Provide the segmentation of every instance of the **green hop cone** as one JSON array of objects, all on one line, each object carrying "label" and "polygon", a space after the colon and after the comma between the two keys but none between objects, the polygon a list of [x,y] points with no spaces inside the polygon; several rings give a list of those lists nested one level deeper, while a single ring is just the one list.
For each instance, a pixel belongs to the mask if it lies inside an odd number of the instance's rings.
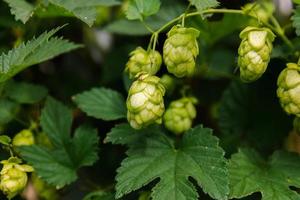
[{"label": "green hop cone", "polygon": [[12,142],[13,146],[17,146],[32,145],[35,143],[34,138],[34,136],[31,130],[27,129],[25,129],[15,135]]},{"label": "green hop cone", "polygon": [[163,51],[163,58],[169,72],[173,74],[177,77],[191,76],[194,73],[196,64],[195,59],[199,53],[198,43],[197,42],[197,38],[200,32],[196,29],[192,28],[187,28],[177,25],[172,28],[167,34],[168,38],[166,40],[164,44]]},{"label": "green hop cone", "polygon": [[162,123],[162,116],[165,110],[163,97],[165,93],[165,89],[160,82],[160,77],[152,76],[148,74],[141,74],[136,81],[134,81],[128,92],[128,97],[126,102],[128,111],[127,112],[127,118],[131,126],[136,129],[141,129],[141,128],[153,123]]},{"label": "green hop cone", "polygon": [[281,106],[282,106],[286,113],[295,115],[300,118],[300,66],[294,63],[288,63],[287,66],[280,74],[277,81],[278,88],[277,91],[277,95],[280,101]]},{"label": "green hop cone", "polygon": [[163,117],[165,127],[169,130],[177,135],[181,134],[190,129],[192,126],[193,119],[196,117],[196,109],[194,105],[195,104],[197,103],[197,99],[196,99],[192,97],[185,97],[178,100],[171,102],[170,106],[167,109]]},{"label": "green hop cone", "polygon": [[151,50],[148,52],[142,48],[138,46],[135,50],[130,53],[130,58],[126,65],[126,69],[125,69],[129,74],[129,78],[133,78],[139,73],[144,72],[149,74],[150,75],[155,75],[159,70],[162,63],[162,58],[159,52]]},{"label": "green hop cone", "polygon": [[238,50],[239,55],[238,59],[238,63],[240,70],[240,76],[242,81],[247,82],[251,82],[256,80],[261,77],[266,70],[270,59],[270,55],[272,50],[272,41],[274,40],[275,36],[270,29],[266,28],[259,28],[247,26],[240,34],[242,41]]},{"label": "green hop cone", "polygon": [[7,160],[4,160],[0,162],[4,165],[0,173],[1,177],[0,184],[0,191],[1,189],[6,196],[7,194],[7,198],[10,199],[12,198],[21,192],[25,187],[27,183],[28,178],[26,172],[32,172],[33,170],[32,166],[26,165],[20,165],[21,161],[20,159],[15,157],[12,157]]}]

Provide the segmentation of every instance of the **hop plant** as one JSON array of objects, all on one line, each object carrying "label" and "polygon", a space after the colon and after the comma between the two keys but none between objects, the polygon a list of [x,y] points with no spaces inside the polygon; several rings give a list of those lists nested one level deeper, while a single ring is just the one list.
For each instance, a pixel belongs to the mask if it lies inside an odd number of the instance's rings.
[{"label": "hop plant", "polygon": [[34,138],[32,131],[28,129],[25,129],[15,135],[13,139],[12,144],[15,146],[32,145],[35,143]]},{"label": "hop plant", "polygon": [[178,100],[171,102],[170,106],[167,109],[163,117],[165,127],[169,130],[177,135],[181,134],[190,129],[192,126],[193,119],[196,117],[196,109],[194,105],[197,101],[195,98],[191,97],[185,97]]},{"label": "hop plant", "polygon": [[275,36],[271,30],[267,28],[259,28],[247,26],[240,34],[242,41],[238,50],[239,55],[238,60],[238,64],[240,68],[240,76],[242,81],[247,82],[251,82],[256,80],[261,77],[266,70],[270,59],[270,54],[272,50],[272,41],[274,40]]},{"label": "hop plant", "polygon": [[0,162],[4,165],[0,173],[1,177],[0,184],[0,190],[2,190],[9,200],[15,196],[22,191],[25,187],[27,183],[28,178],[26,172],[32,172],[33,170],[32,166],[21,164],[22,161],[18,158],[16,157],[12,157],[7,160],[4,160]]},{"label": "hop plant", "polygon": [[160,54],[158,51],[150,50],[149,52],[138,46],[135,50],[130,53],[130,58],[126,65],[126,69],[125,69],[129,74],[129,78],[133,78],[139,73],[144,72],[149,74],[150,75],[155,75],[160,68],[160,67],[162,63],[162,59]]},{"label": "hop plant", "polygon": [[55,187],[49,185],[41,179],[34,173],[33,172],[31,179],[32,177],[32,182],[34,187],[38,193],[38,196],[45,200],[58,200],[59,198],[57,193]]},{"label": "hop plant", "polygon": [[163,51],[163,55],[164,61],[167,67],[168,71],[178,77],[190,76],[194,73],[196,64],[195,61],[196,56],[199,54],[199,50],[197,40],[197,36],[198,38],[200,32],[196,29],[192,28],[187,28],[177,25],[172,28],[167,34],[168,38],[166,40],[164,44]]},{"label": "hop plant", "polygon": [[280,103],[284,110],[289,114],[293,114],[297,116],[298,117],[300,117],[300,76],[299,72],[300,70],[300,66],[294,63],[288,63],[287,66],[280,74],[277,81],[278,88],[277,91],[277,96],[279,97]]},{"label": "hop plant", "polygon": [[152,76],[148,74],[141,74],[135,82],[134,81],[128,92],[128,97],[126,102],[128,111],[127,112],[127,118],[131,126],[136,129],[139,129],[153,123],[161,123],[163,114],[165,109],[164,104],[163,97],[165,93],[165,89],[160,82],[160,77]]}]

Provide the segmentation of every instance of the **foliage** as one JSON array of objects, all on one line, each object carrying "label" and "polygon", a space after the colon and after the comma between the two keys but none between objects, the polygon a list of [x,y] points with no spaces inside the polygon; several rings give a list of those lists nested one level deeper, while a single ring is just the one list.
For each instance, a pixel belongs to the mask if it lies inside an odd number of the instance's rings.
[{"label": "foliage", "polygon": [[131,200],[157,200],[264,199],[300,199],[299,192],[300,142],[298,118],[300,107],[299,79],[300,67],[300,0],[290,0],[228,1],[206,0],[5,0],[0,2],[0,142],[2,150],[0,154],[1,167],[0,199],[29,199],[32,191],[37,199],[55,200],[59,199],[110,200],[114,199]]}]

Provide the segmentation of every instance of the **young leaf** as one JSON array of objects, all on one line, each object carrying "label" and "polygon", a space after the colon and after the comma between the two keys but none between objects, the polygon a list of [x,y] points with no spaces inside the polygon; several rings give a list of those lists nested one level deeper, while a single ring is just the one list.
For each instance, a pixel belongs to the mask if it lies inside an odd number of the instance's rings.
[{"label": "young leaf", "polygon": [[91,0],[85,1],[87,0],[76,0],[76,2],[75,2],[71,0],[50,0],[48,1],[55,5],[63,8],[90,26],[92,26],[97,16],[97,12],[96,7],[99,6],[111,6],[120,4],[121,3],[117,0]]},{"label": "young leaf", "polygon": [[95,88],[88,91],[84,92],[75,96],[74,97],[73,99],[81,110],[87,113],[87,115],[94,117],[98,119],[109,120],[114,120],[124,118],[126,118],[126,108],[125,101],[122,95],[116,91],[110,89],[102,88]]},{"label": "young leaf", "polygon": [[34,8],[34,6],[24,0],[3,0],[10,6],[11,10],[10,10],[13,15],[15,15],[15,19],[18,20],[20,20],[25,24],[28,20],[33,14]]},{"label": "young leaf", "polygon": [[130,0],[126,12],[126,16],[129,20],[133,20],[138,19],[142,21],[147,17],[154,14],[158,12],[160,7],[160,0],[153,0],[149,1],[141,0]]},{"label": "young leaf", "polygon": [[19,82],[11,81],[5,85],[5,93],[9,98],[14,100],[18,102],[19,103],[29,104],[33,104],[38,102],[45,98],[48,92],[47,88],[44,87],[39,85],[36,85],[24,82]]},{"label": "young leaf", "polygon": [[33,166],[40,177],[50,184],[61,187],[74,181],[77,177],[76,170],[83,166],[90,166],[98,159],[97,152],[97,148],[98,138],[96,130],[86,126],[82,126],[76,129],[73,139],[70,134],[72,119],[72,113],[69,109],[59,102],[49,97],[47,100],[46,105],[42,112],[41,121],[42,131],[46,133],[54,147],[53,149],[48,149],[36,145],[20,147],[20,151],[23,158]]},{"label": "young leaf", "polygon": [[193,5],[200,11],[210,8],[217,7],[219,4],[220,3],[216,0],[189,0],[192,5]]},{"label": "young leaf", "polygon": [[9,136],[5,135],[0,135],[0,143],[4,145],[9,145],[11,142],[11,138]]},{"label": "young leaf", "polygon": [[297,6],[297,7],[294,12],[293,16],[291,18],[293,22],[293,24],[292,22],[293,26],[296,30],[296,33],[299,37],[300,35],[300,6]]},{"label": "young leaf", "polygon": [[0,82],[4,82],[26,68],[35,64],[37,64],[52,58],[66,52],[79,48],[80,46],[68,41],[61,38],[50,38],[62,27],[60,27],[44,33],[37,38],[31,40],[26,43],[22,43],[21,45],[16,48],[11,50],[6,54],[2,54],[0,57]]},{"label": "young leaf", "polygon": [[267,163],[256,151],[248,149],[241,149],[239,152],[233,155],[229,163],[230,191],[230,198],[242,198],[256,192],[261,192],[262,196],[262,200],[272,200],[276,199],[280,200],[285,199],[300,199],[300,195],[295,191],[291,190],[289,187],[293,186],[299,188],[300,186],[300,180],[299,178],[300,174],[299,170],[300,164],[300,157],[296,154],[291,154],[291,153],[276,151],[271,157]]},{"label": "young leaf", "polygon": [[105,140],[117,144],[125,144],[129,146],[127,153],[128,157],[122,162],[121,166],[118,170],[116,190],[116,199],[122,196],[140,188],[159,178],[159,181],[153,189],[151,196],[153,200],[161,200],[165,199],[182,200],[187,199],[194,200],[198,199],[198,194],[194,185],[188,180],[191,176],[202,188],[204,192],[209,194],[213,199],[226,199],[229,192],[228,183],[228,178],[226,165],[226,161],[224,157],[224,152],[218,145],[218,139],[212,135],[212,129],[204,128],[200,125],[192,129],[185,134],[177,149],[174,141],[170,139],[163,133],[159,129],[151,127],[141,130],[134,130],[126,124],[122,124],[112,129]]}]

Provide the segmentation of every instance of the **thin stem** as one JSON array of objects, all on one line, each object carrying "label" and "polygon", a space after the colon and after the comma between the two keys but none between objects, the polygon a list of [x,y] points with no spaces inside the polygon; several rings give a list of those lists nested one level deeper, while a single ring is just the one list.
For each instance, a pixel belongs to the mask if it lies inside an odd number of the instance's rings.
[{"label": "thin stem", "polygon": [[141,21],[144,26],[149,32],[154,33],[155,31],[147,24],[142,20]]},{"label": "thin stem", "polygon": [[206,9],[208,10],[192,12],[187,14],[183,14],[179,16],[168,22],[155,32],[156,33],[158,34],[168,28],[168,27],[181,20],[184,18],[200,15],[214,13],[227,13],[234,14],[245,15],[255,19],[256,20],[261,23],[265,26],[269,28],[273,31],[292,49],[294,48],[293,44],[292,43],[286,36],[283,30],[277,20],[272,16],[271,19],[272,22],[274,26],[273,26],[267,22],[260,21],[259,18],[252,15],[250,15],[241,10],[231,9]]},{"label": "thin stem", "polygon": [[155,33],[154,32],[151,36],[147,49],[148,53],[149,52],[152,46],[152,45],[154,38]]},{"label": "thin stem", "polygon": [[154,35],[153,43],[152,50],[155,51],[158,38],[158,33],[154,33],[153,35]]}]

